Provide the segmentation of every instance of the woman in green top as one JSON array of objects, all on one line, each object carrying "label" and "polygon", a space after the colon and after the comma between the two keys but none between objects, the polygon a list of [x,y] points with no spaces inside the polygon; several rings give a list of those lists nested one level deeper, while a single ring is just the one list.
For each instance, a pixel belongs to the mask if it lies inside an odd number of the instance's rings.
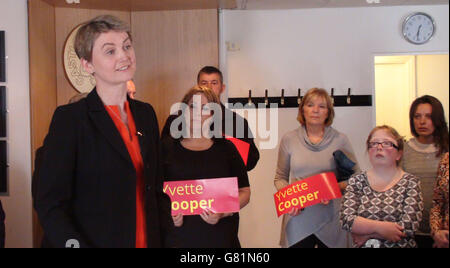
[{"label": "woman in green top", "polygon": [[410,173],[419,177],[423,194],[424,206],[423,215],[418,232],[416,234],[416,241],[419,248],[423,248],[432,247],[433,241],[430,235],[429,215],[432,203],[433,190],[436,182],[438,166],[441,155],[449,151],[449,133],[445,119],[443,106],[439,100],[434,97],[428,95],[424,95],[413,102],[410,109],[410,123],[411,133],[415,136],[406,143],[401,165],[404,171]]}]

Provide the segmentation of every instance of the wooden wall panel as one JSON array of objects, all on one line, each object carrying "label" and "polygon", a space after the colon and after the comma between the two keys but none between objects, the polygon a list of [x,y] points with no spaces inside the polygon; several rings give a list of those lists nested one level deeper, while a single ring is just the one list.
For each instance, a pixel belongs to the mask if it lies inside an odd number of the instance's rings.
[{"label": "wooden wall panel", "polygon": [[122,11],[99,10],[70,8],[55,8],[55,19],[56,47],[55,51],[56,55],[56,66],[57,88],[57,104],[60,105],[67,104],[70,98],[80,93],[70,84],[70,83],[65,73],[63,59],[63,51],[67,37],[76,26],[99,15],[110,14],[119,18],[128,23],[130,23],[130,12]]},{"label": "wooden wall panel", "polygon": [[[167,10],[186,10],[209,9],[217,9],[219,8],[228,9],[237,8],[236,0],[188,0],[190,1],[182,0],[169,0],[159,1],[137,0],[131,0],[131,11],[144,11]],[[115,1],[121,1],[117,0]]]},{"label": "wooden wall panel", "polygon": [[215,9],[219,8],[228,9],[237,8],[236,0],[81,0],[79,4],[69,4],[63,0],[42,0],[56,7],[93,9],[98,9],[119,10],[132,12],[133,11],[144,11],[167,10],[183,10],[206,9]]},{"label": "wooden wall panel", "polygon": [[32,141],[33,151],[41,145],[44,138],[48,131],[49,124],[56,105],[56,85],[55,44],[55,37],[54,8],[51,6],[39,0],[33,0],[29,2],[29,42],[30,74],[31,119]]},{"label": "wooden wall panel", "polygon": [[[29,51],[30,93],[31,119],[31,127],[32,163],[33,171],[34,167],[35,150],[41,146],[48,131],[52,115],[56,106],[56,88],[55,41],[55,21],[54,8],[50,5],[39,0],[29,0],[28,4]],[[34,247],[38,247],[42,239],[43,233],[36,214],[33,209],[33,241]]]},{"label": "wooden wall panel", "polygon": [[147,102],[153,105],[157,114],[160,130],[169,114],[171,105],[180,101],[189,88],[195,85],[198,71],[205,65],[218,66],[218,15],[217,10],[188,10],[186,11],[163,11],[133,12],[131,19],[132,30],[137,58],[137,71],[135,77],[135,81],[137,92],[137,99]]}]

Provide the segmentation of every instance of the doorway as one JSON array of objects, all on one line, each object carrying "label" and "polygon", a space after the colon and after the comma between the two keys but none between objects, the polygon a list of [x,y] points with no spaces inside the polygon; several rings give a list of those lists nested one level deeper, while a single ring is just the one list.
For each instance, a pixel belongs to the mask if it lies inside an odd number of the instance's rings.
[{"label": "doorway", "polygon": [[407,139],[412,138],[409,125],[409,109],[412,102],[418,97],[425,95],[431,95],[439,99],[443,105],[447,124],[449,117],[449,54],[436,54],[434,55],[413,55],[391,56],[375,56],[375,93],[376,115],[376,125],[389,125],[395,128],[399,133]]}]

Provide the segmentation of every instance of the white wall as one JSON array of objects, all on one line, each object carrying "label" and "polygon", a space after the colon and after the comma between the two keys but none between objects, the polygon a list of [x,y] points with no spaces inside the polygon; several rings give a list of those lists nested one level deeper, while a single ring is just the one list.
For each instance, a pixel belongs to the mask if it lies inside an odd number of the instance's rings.
[{"label": "white wall", "polygon": [[7,106],[9,111],[7,121],[9,176],[9,190],[8,194],[0,197],[6,213],[6,247],[32,247],[32,215],[31,192],[31,155],[30,132],[30,108],[29,85],[28,50],[27,0],[0,0],[0,30],[5,30],[7,63],[6,74],[7,82],[1,84],[7,86]]},{"label": "white wall", "polygon": [[[291,10],[261,10],[257,11],[235,10],[221,12],[221,67],[224,71],[229,97],[248,97],[248,90],[252,89],[252,96],[264,96],[264,90],[268,88],[270,96],[279,96],[282,88],[286,89],[286,95],[297,95],[297,88],[305,90],[312,87],[335,88],[335,95],[344,95],[349,86],[354,94],[367,94],[374,95],[374,55],[427,53],[436,52],[448,52],[449,44],[449,9],[447,4],[442,6],[411,6]],[[278,148],[268,150],[261,150],[261,159],[257,167],[249,173],[252,190],[251,202],[241,213],[240,239],[243,247],[277,247],[281,220],[276,218],[272,195],[275,191],[273,184]],[[348,108],[337,107],[334,127],[348,136],[351,141],[363,170],[369,167],[365,151],[364,142],[369,132],[375,126],[375,112],[374,107]],[[415,11],[424,11],[433,16],[437,24],[436,36],[427,44],[420,46],[412,45],[403,39],[401,33],[402,18]],[[281,109],[279,113],[278,141],[287,132],[299,126],[295,120],[297,109]],[[233,42],[240,50],[226,52],[225,42]]]},{"label": "white wall", "polygon": [[417,96],[427,95],[425,94],[431,95],[439,99],[443,105],[447,124],[449,123],[449,54],[445,55],[418,55],[417,58]]}]

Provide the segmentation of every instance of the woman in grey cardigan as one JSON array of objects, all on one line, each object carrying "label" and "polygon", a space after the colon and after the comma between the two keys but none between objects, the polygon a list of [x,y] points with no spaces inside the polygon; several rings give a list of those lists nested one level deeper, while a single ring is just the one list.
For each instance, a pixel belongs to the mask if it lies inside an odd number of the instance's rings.
[{"label": "woman in grey cardigan", "polygon": [[[277,168],[274,183],[277,191],[295,182],[323,172],[336,172],[336,166],[332,153],[339,149],[355,162],[354,153],[348,138],[331,127],[334,116],[334,111],[331,98],[324,89],[313,88],[308,91],[299,107],[298,121],[302,124],[299,128],[284,135],[280,144]],[[322,200],[322,203],[306,208],[301,211],[295,208],[288,214],[284,215],[280,243],[284,247],[298,247],[302,248],[317,247],[351,247],[351,238],[349,233],[341,229],[339,221],[340,199]],[[346,182],[340,182],[340,188],[345,190]],[[360,171],[357,163],[353,171]]]}]

